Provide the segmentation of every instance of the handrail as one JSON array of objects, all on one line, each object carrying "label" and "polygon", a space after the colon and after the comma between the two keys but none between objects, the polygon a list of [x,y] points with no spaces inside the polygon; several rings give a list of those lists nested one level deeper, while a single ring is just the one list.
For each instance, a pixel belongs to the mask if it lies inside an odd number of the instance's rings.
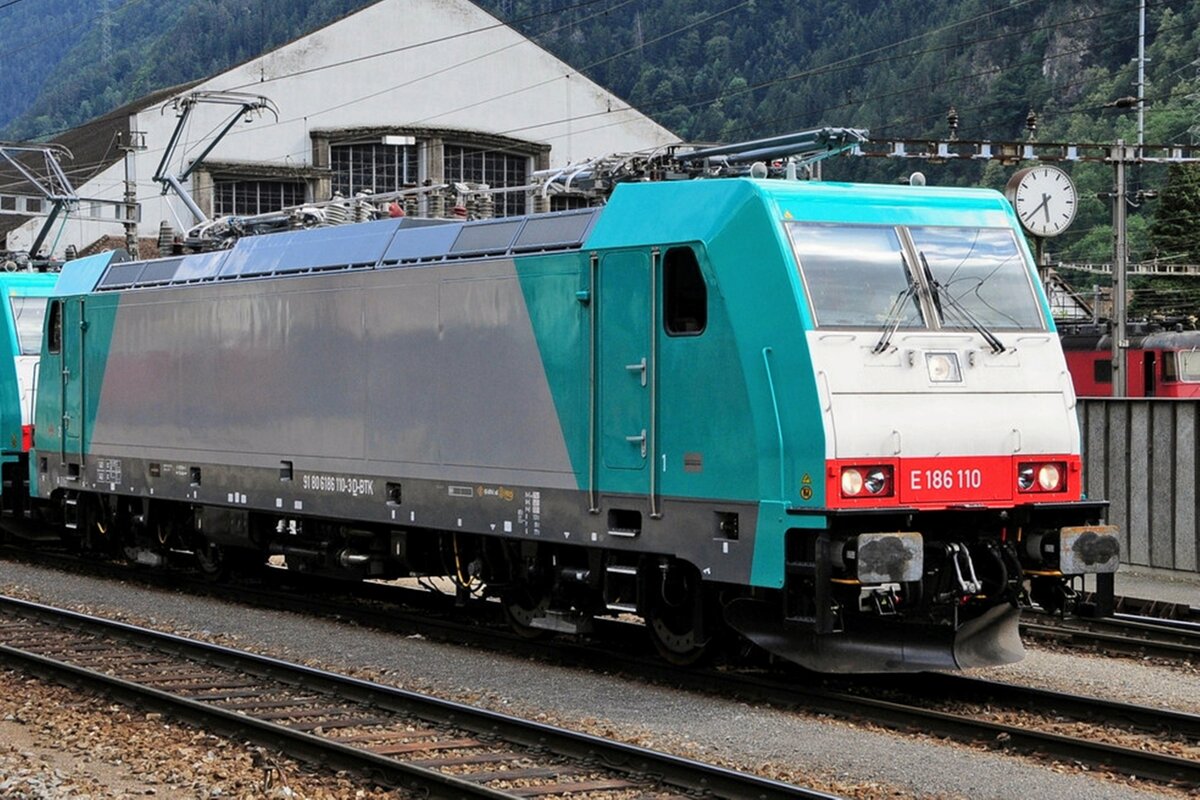
[{"label": "handrail", "polygon": [[589,387],[588,484],[589,513],[597,515],[600,511],[596,501],[595,473],[596,467],[597,389],[597,369],[596,336],[598,305],[600,299],[596,290],[597,271],[599,258],[594,252],[590,255],[589,264],[590,273],[588,290],[589,304]]},{"label": "handrail", "polygon": [[651,250],[650,277],[650,360],[648,368],[649,374],[649,451],[648,455],[649,479],[649,495],[650,515],[652,519],[660,519],[663,515],[657,504],[657,484],[656,477],[658,452],[657,429],[658,342],[657,278],[660,261],[660,249],[654,246]]},{"label": "handrail", "polygon": [[787,499],[785,473],[785,446],[778,400],[770,364],[770,356],[773,351],[770,346],[762,348],[762,353],[774,414],[777,433],[777,441],[779,453],[779,470],[780,500],[786,503]]}]

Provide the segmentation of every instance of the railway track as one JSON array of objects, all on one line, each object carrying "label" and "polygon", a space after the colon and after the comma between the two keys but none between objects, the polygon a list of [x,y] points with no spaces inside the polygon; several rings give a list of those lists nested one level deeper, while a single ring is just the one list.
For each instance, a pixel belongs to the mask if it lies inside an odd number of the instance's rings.
[{"label": "railway track", "polygon": [[357,771],[375,781],[439,797],[506,798],[555,796],[681,798],[701,791],[712,797],[819,798],[830,800],[831,795],[663,753],[254,654],[6,597],[0,597],[0,658],[31,672],[97,688],[126,702],[154,706],[219,733],[246,737],[308,761]]},{"label": "railway track", "polygon": [[[450,599],[422,591],[415,596],[426,605],[417,613],[404,613],[386,602],[391,587],[363,586],[370,601],[345,602],[323,598],[318,591],[280,593],[265,586],[234,589],[246,602],[336,616],[366,625],[462,641],[583,668],[619,672],[688,689],[879,724],[899,731],[928,733],[1051,758],[1169,784],[1200,786],[1200,761],[1163,752],[1173,743],[1192,747],[1200,743],[1200,716],[947,674],[903,676],[850,683],[823,681],[800,671],[678,670],[647,654],[636,626],[615,625],[602,632],[606,639],[596,642],[565,640],[532,643],[479,624],[488,614],[441,616],[429,612],[438,606],[448,607]],[[1057,732],[1064,719],[1094,726],[1097,736]],[[995,719],[997,708],[1019,718],[1017,722]],[[1136,745],[1106,742],[1104,738],[1139,739]],[[1157,751],[1146,747],[1156,741],[1164,744]]]},{"label": "railway track", "polygon": [[1123,613],[1119,613],[1109,618],[1088,619],[1084,618],[1065,619],[1054,615],[1029,612],[1022,616],[1021,628],[1023,635],[1041,640],[1074,647],[1082,647],[1110,654],[1120,654],[1195,662],[1200,660],[1200,622]]}]

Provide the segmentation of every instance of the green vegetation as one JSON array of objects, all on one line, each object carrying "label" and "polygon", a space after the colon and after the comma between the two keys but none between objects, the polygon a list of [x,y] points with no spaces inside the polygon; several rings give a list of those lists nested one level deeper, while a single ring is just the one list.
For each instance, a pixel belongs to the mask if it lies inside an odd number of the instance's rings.
[{"label": "green vegetation", "polygon": [[[1027,137],[1026,114],[1036,111],[1038,140],[1086,142],[1137,141],[1136,110],[1113,102],[1136,94],[1137,0],[595,0],[479,0],[484,7],[690,141],[731,141],[826,125],[868,127],[874,137],[948,137],[947,110],[957,109],[960,139],[1012,140]],[[28,0],[0,9],[0,55],[6,80],[0,86],[0,127],[7,138],[33,138],[73,126],[156,89],[213,74],[368,4],[370,0]],[[1200,103],[1200,4],[1183,0],[1153,0],[1148,11],[1146,142],[1192,142]],[[1158,199],[1142,199],[1130,212],[1131,258],[1198,262],[1196,177],[1189,171],[1147,166],[1130,174],[1130,191],[1158,190]],[[1111,261],[1111,207],[1112,169],[1102,164],[1078,164],[1072,169],[1083,201],[1073,230],[1049,243],[1051,257],[1069,262]],[[933,183],[1003,187],[1013,167],[979,163],[937,166],[899,160],[838,159],[825,165],[825,178],[893,182],[920,168]],[[1182,279],[1180,297],[1196,296],[1200,290]],[[364,42],[364,52],[389,46]]]}]

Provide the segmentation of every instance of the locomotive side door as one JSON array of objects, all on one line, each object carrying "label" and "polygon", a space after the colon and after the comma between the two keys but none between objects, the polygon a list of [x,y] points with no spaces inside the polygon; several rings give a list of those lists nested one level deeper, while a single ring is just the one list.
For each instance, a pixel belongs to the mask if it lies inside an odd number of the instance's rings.
[{"label": "locomotive side door", "polygon": [[[651,259],[647,252],[619,252],[605,255],[600,263],[598,287],[599,424],[600,462],[604,468],[619,470],[644,470],[650,456],[651,436],[650,402],[653,373],[650,321],[654,299],[651,294]],[[610,485],[614,491],[635,491],[644,487],[629,485]]]},{"label": "locomotive side door", "polygon": [[85,357],[84,348],[86,328],[83,299],[79,297],[63,298],[61,312],[61,326],[58,332],[62,363],[62,414],[61,429],[62,453],[64,460],[76,455],[81,465],[84,443],[85,410]]}]

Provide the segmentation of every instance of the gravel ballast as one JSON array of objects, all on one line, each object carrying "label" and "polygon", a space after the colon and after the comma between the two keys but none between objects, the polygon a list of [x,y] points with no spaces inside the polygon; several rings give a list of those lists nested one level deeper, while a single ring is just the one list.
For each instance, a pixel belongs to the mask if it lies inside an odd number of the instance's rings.
[{"label": "gravel ballast", "polygon": [[[376,675],[406,688],[431,691],[597,733],[606,733],[632,741],[860,797],[1063,798],[1142,798],[1184,795],[1158,786],[1110,780],[1075,769],[922,736],[900,735],[872,728],[636,682],[626,678],[537,663],[497,653],[369,630],[335,622],[86,577],[0,560],[0,591],[60,605],[84,606],[103,616],[123,616],[163,628],[221,639],[239,646],[351,673]],[[1112,659],[1032,649],[1023,663],[987,673],[997,679],[1200,712],[1200,673],[1128,659]]]}]

